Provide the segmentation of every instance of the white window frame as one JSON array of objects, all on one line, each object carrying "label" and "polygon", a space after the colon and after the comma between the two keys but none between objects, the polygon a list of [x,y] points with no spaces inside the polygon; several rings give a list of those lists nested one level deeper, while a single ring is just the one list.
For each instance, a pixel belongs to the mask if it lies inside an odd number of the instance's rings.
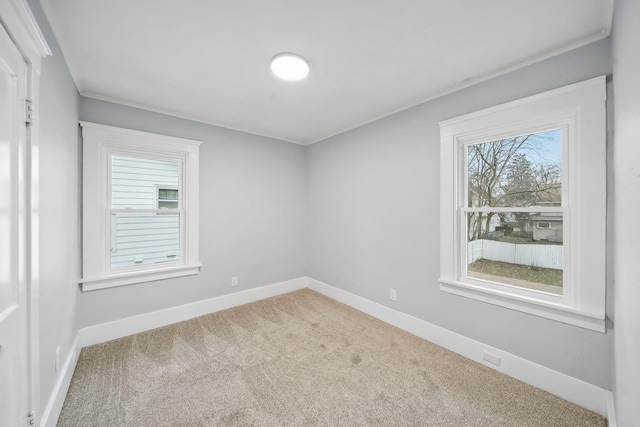
[{"label": "white window frame", "polygon": [[[83,271],[81,282],[83,292],[87,291],[158,280],[198,274],[201,267],[199,259],[199,148],[202,142],[108,126],[87,122],[79,122],[82,128],[83,144]],[[179,187],[180,200],[178,209],[168,209],[180,213],[180,256],[178,260],[164,263],[140,265],[115,269],[111,269],[111,228],[110,224],[111,208],[111,159],[113,155],[119,155],[177,162],[180,164]]]},{"label": "white window frame", "polygon": [[[440,122],[441,147],[440,228],[440,287],[442,291],[601,332],[605,332],[606,191],[606,76],[596,78],[455,118]],[[466,238],[464,229],[466,172],[465,153],[467,145],[513,136],[539,132],[561,128],[563,134],[562,207],[503,208],[510,211],[524,210],[533,212],[558,211],[563,213],[563,294],[556,295],[469,277],[466,273]]]}]

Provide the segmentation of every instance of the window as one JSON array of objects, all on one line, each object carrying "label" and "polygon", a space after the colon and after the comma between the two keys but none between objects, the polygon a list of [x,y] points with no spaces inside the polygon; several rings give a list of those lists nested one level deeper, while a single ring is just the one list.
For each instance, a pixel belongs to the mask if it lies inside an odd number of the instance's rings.
[{"label": "window", "polygon": [[178,206],[178,188],[165,188],[157,187],[157,208],[160,209],[164,208],[171,209],[176,209]]},{"label": "window", "polygon": [[[126,156],[112,154],[109,159],[111,164],[111,192],[110,196],[111,232],[111,266],[113,270],[139,265],[155,264],[178,261],[180,250],[180,218],[182,214],[177,196],[178,189],[159,188],[169,186],[178,187],[181,173],[181,162],[172,160],[160,160],[149,158]],[[156,199],[156,195],[175,198],[172,200]]]},{"label": "window", "polygon": [[551,242],[548,235],[536,231],[532,224],[538,227],[549,226],[549,222],[540,222],[539,218],[550,219],[547,215],[557,217],[560,228],[563,221],[562,201],[562,132],[559,128],[486,141],[477,142],[473,139],[463,145],[465,183],[464,198],[467,204],[460,209],[464,214],[464,228],[467,257],[465,264],[467,277],[494,282],[517,288],[531,289],[556,294],[563,294],[562,237]]},{"label": "window", "polygon": [[604,332],[606,170],[605,77],[594,79],[446,121],[441,123],[441,290],[451,293]]},{"label": "window", "polygon": [[83,134],[83,267],[82,290],[89,290],[194,274],[199,273],[198,236],[198,174],[199,142],[82,122]]}]

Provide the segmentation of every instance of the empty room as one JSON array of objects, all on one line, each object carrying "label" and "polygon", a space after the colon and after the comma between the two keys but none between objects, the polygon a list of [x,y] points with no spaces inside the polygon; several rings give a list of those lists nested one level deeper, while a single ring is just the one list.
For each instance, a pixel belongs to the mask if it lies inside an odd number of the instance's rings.
[{"label": "empty room", "polygon": [[640,288],[634,266],[640,254],[638,208],[640,137],[640,3],[635,0],[449,0],[313,1],[265,0],[1,0],[0,5],[0,189],[0,427],[229,426],[635,426],[640,424]]}]

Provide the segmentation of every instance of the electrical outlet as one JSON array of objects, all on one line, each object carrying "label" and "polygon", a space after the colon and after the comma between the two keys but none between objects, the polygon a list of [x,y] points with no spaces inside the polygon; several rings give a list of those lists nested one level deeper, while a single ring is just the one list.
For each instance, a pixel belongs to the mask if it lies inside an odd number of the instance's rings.
[{"label": "electrical outlet", "polygon": [[60,346],[58,346],[55,351],[55,369],[56,373],[59,369],[60,363]]},{"label": "electrical outlet", "polygon": [[390,291],[389,296],[392,301],[396,301],[397,299],[397,293],[396,289],[392,288],[390,288]]},{"label": "electrical outlet", "polygon": [[231,286],[233,287],[238,286],[238,278],[237,276],[233,276],[231,280]]}]

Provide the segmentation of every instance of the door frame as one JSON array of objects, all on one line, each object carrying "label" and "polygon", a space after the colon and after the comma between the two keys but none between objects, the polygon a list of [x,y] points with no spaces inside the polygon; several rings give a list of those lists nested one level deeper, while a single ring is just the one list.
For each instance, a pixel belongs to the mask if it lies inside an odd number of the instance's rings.
[{"label": "door frame", "polygon": [[28,357],[27,366],[28,412],[35,413],[33,424],[38,426],[41,413],[40,390],[39,318],[39,229],[37,208],[39,204],[38,186],[39,182],[39,161],[38,157],[39,131],[38,117],[39,107],[39,87],[42,59],[53,55],[26,0],[6,0],[0,2],[0,23],[11,37],[15,45],[21,53],[27,65],[27,98],[32,101],[32,116],[36,119],[26,128],[26,166],[24,174],[26,207],[25,224],[25,239],[20,243],[25,248],[21,255],[25,257],[25,269],[27,293],[27,345]]}]

